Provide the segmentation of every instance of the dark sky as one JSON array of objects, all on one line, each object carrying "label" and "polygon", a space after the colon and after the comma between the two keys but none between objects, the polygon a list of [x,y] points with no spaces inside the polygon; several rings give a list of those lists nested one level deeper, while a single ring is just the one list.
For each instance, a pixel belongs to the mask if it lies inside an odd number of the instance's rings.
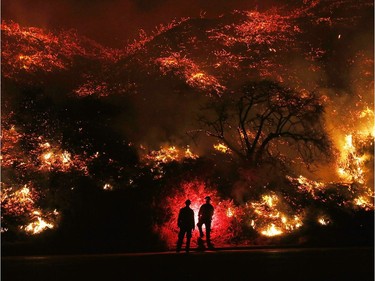
[{"label": "dark sky", "polygon": [[205,12],[205,17],[214,17],[238,9],[252,10],[257,9],[262,10],[271,4],[273,5],[287,2],[287,0],[189,0],[182,1],[180,0],[2,0],[2,19],[10,20],[14,20],[22,25],[40,27],[51,29],[76,29],[79,33],[108,46],[119,47],[123,46],[128,40],[132,40],[136,38],[140,29],[150,32],[156,25],[165,24],[174,19],[179,19],[182,17],[199,17],[201,12]]}]

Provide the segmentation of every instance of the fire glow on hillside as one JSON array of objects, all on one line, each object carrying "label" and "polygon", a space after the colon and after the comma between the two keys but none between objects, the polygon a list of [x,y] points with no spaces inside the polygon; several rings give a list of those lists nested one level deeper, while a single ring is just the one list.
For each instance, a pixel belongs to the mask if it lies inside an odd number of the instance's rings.
[{"label": "fire glow on hillside", "polygon": [[[24,27],[12,21],[2,21],[2,80],[4,85],[1,142],[2,188],[1,193],[3,232],[20,232],[33,235],[58,229],[60,220],[64,215],[60,208],[68,210],[67,198],[73,198],[87,181],[107,194],[125,190],[141,190],[145,198],[152,197],[153,224],[151,228],[170,249],[175,246],[178,229],[176,221],[178,213],[186,199],[190,199],[196,216],[205,196],[210,195],[215,208],[212,237],[214,244],[219,246],[239,244],[270,243],[275,239],[297,233],[313,221],[320,227],[327,228],[336,223],[334,215],[321,206],[348,211],[374,211],[373,159],[375,132],[373,102],[373,57],[369,52],[373,45],[364,32],[362,40],[346,49],[341,45],[351,43],[345,37],[353,35],[353,28],[360,28],[362,13],[372,5],[365,1],[357,7],[355,1],[304,1],[292,8],[276,7],[266,10],[235,11],[215,20],[183,18],[157,27],[153,33],[140,32],[140,38],[122,49],[110,49],[70,31],[52,32],[38,27]],[[251,80],[254,95],[258,94],[256,84],[267,80],[274,81],[280,88],[273,87],[257,100],[244,96],[237,100],[242,84]],[[302,128],[326,135],[329,151],[327,158],[314,158],[318,149],[310,143],[310,136],[302,135]],[[210,104],[218,105],[221,100],[229,100],[225,106],[216,106],[209,117],[191,116],[196,110],[202,115]],[[239,160],[235,156],[253,154],[260,147],[259,163]],[[184,138],[191,131],[202,133],[210,140],[200,145],[198,138]],[[314,113],[322,117],[323,131],[315,125]],[[212,142],[213,133],[202,127],[202,121],[217,132]],[[226,110],[227,105],[240,110],[238,115]],[[298,132],[282,131],[292,128],[297,123],[300,127]],[[251,105],[247,111],[242,107],[244,99]],[[310,156],[311,162],[304,162],[300,154]],[[198,237],[198,231],[194,231],[193,244]],[[333,70],[335,64],[340,64],[341,70]],[[53,186],[62,179],[61,187]],[[273,126],[280,130],[272,131]]]}]

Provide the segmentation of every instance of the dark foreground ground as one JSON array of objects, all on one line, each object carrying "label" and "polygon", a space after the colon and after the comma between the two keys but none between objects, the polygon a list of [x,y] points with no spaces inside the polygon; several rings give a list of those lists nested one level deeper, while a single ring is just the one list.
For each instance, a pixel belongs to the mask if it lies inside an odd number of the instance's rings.
[{"label": "dark foreground ground", "polygon": [[174,280],[178,281],[189,280],[262,280],[289,280],[340,281],[344,280],[359,281],[374,281],[374,249],[371,247],[357,248],[296,248],[280,249],[276,248],[268,249],[217,249],[212,251],[198,252],[193,250],[188,254],[171,252],[95,255],[34,256],[14,257],[2,257],[1,276],[2,281],[34,280],[43,281],[65,281],[86,280],[90,281],[99,280],[103,281],[116,280]]}]

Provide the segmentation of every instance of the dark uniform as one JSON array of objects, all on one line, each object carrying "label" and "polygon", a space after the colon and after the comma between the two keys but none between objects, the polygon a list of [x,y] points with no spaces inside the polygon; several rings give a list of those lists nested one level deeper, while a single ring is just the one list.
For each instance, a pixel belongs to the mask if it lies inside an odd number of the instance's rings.
[{"label": "dark uniform", "polygon": [[186,234],[186,251],[188,254],[190,247],[190,242],[192,235],[192,231],[195,227],[194,211],[189,207],[191,203],[190,199],[185,201],[186,206],[185,207],[180,209],[178,217],[178,226],[180,229],[178,236],[177,248],[177,252],[178,252],[182,249],[181,248],[185,234]]},{"label": "dark uniform", "polygon": [[205,224],[206,232],[206,240],[209,245],[211,243],[210,239],[211,227],[212,218],[214,213],[214,208],[210,203],[211,198],[208,195],[206,198],[205,196],[206,202],[206,203],[201,206],[199,210],[198,217],[198,222],[197,224],[200,234],[201,239],[204,236],[202,228],[202,225]]}]

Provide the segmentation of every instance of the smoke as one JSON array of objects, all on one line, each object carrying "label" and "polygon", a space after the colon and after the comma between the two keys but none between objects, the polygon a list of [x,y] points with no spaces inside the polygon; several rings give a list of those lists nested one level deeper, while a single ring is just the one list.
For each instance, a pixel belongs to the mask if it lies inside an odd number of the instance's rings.
[{"label": "smoke", "polygon": [[198,1],[200,0],[186,1],[160,0],[151,1],[141,0],[118,0],[102,1],[98,0],[92,1],[85,0],[85,1],[64,0],[48,1],[38,0],[34,1],[26,0],[4,0],[2,3],[2,18],[8,20],[13,20],[25,26],[33,26],[45,28],[52,30],[59,29],[75,29],[81,34],[97,41],[103,45],[120,48],[137,38],[140,28],[150,33],[158,24],[166,24],[175,19],[186,17],[198,17],[203,14],[208,17],[216,17],[220,15],[236,9],[264,9],[269,6],[272,1],[260,1],[254,0],[250,1],[242,0],[230,1],[222,0]]}]

